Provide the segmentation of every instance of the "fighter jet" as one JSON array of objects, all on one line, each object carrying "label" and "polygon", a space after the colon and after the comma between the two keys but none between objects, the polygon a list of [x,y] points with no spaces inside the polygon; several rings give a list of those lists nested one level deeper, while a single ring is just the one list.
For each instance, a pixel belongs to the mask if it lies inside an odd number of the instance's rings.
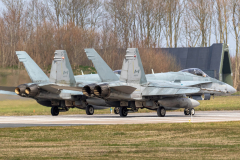
[{"label": "fighter jet", "polygon": [[[54,57],[49,78],[31,58],[26,52],[22,51],[17,51],[16,53],[19,59],[19,61],[23,63],[31,79],[32,83],[22,84],[16,87],[0,87],[1,94],[7,94],[14,95],[13,92],[17,95],[23,97],[35,99],[38,103],[44,106],[51,107],[51,114],[56,117],[60,112],[64,112],[69,110],[69,108],[74,108],[85,109],[87,114],[91,116],[94,112],[94,109],[104,109],[109,107],[105,102],[105,101],[96,97],[87,97],[83,95],[82,91],[82,87],[86,84],[94,82],[102,82],[99,78],[93,78],[99,75],[84,75],[84,77],[74,76],[66,51],[62,50],[57,50]],[[108,80],[114,80],[113,78]],[[97,81],[93,80],[97,79]]]},{"label": "fighter jet", "polygon": [[[236,91],[233,87],[225,83],[210,77],[202,71],[200,69],[194,68],[189,68],[191,69],[187,69],[176,72],[158,73],[145,75],[148,82],[149,81],[156,83],[163,82],[170,82],[174,85],[178,85],[186,87],[196,87],[200,89],[201,90],[197,93],[188,94],[188,98],[189,97],[196,100],[210,100],[210,96],[219,95],[227,95],[235,93]],[[88,57],[93,63],[98,72],[99,76],[104,75],[104,69],[101,67],[104,66],[104,68],[109,68],[108,70],[112,70],[110,68],[103,60],[99,55],[94,49],[85,49],[85,51]],[[178,107],[166,107],[170,105],[166,104],[163,104],[165,105],[164,107],[168,110],[178,109]],[[187,115],[191,114],[190,110],[186,107],[183,114]],[[111,77],[117,76],[111,72],[107,72],[109,76],[113,76]],[[117,115],[118,113],[119,107],[115,107],[114,111]],[[121,70],[118,70],[114,72],[120,75],[121,74]],[[91,84],[91,91],[95,86],[97,84]],[[169,101],[169,103],[173,103],[173,101]],[[89,92],[90,89],[86,88]],[[191,112],[195,113],[194,110]],[[109,103],[111,102],[106,102]]]},{"label": "fighter jet", "polygon": [[[166,111],[166,107],[171,108],[188,108],[190,115],[195,113],[194,107],[198,107],[199,102],[193,99],[185,97],[187,95],[196,94],[200,92],[200,88],[192,87],[185,87],[180,85],[176,85],[170,82],[164,81],[155,81],[147,80],[143,68],[141,60],[138,49],[134,48],[128,48],[123,63],[120,78],[119,80],[109,82],[101,83],[96,83],[87,85],[83,87],[83,94],[87,96],[95,96],[105,100],[107,104],[117,107],[120,107],[120,116],[123,117],[127,116],[128,112],[132,112],[136,111],[140,108],[147,108],[153,110],[157,110],[157,115],[162,117],[165,116]],[[87,52],[89,53],[88,50],[84,50]],[[88,57],[92,57],[89,54]],[[97,67],[95,66],[97,70],[98,71]]]}]

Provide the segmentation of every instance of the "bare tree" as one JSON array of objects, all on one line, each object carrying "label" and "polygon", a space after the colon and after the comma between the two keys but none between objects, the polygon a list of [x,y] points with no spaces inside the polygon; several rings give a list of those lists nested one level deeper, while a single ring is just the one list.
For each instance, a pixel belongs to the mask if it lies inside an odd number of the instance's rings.
[{"label": "bare tree", "polygon": [[231,0],[232,19],[233,28],[234,32],[234,37],[236,41],[236,45],[235,60],[235,67],[234,71],[235,69],[234,80],[234,87],[236,88],[238,87],[239,79],[239,53],[238,55],[239,49],[239,39],[240,23],[239,25],[240,21],[240,1],[238,0]]},{"label": "bare tree", "polygon": [[188,0],[188,4],[192,20],[193,20],[193,24],[194,22],[198,27],[198,29],[201,33],[201,46],[207,46],[207,34],[209,27],[209,19],[211,16],[212,5],[212,1],[198,0]]}]

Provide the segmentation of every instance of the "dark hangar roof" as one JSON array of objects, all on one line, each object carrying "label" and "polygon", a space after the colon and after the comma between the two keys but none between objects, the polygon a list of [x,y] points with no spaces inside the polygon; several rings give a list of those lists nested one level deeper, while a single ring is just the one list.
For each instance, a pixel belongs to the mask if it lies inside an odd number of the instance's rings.
[{"label": "dark hangar roof", "polygon": [[223,48],[223,44],[213,44],[212,46],[208,47],[198,47],[178,48],[161,48],[161,50],[170,54],[174,56],[180,65],[182,69],[191,68],[199,68],[203,70],[214,70],[219,71],[220,67],[221,57]]},{"label": "dark hangar roof", "polygon": [[177,62],[179,63],[182,69],[193,68],[198,68],[202,70],[206,73],[211,77],[218,79],[231,85],[233,84],[232,75],[230,56],[229,52],[228,45],[220,43],[216,44],[211,45],[213,46],[207,47],[197,47],[175,48],[162,48],[156,49],[156,53],[162,51],[172,55],[172,56],[176,57]]}]

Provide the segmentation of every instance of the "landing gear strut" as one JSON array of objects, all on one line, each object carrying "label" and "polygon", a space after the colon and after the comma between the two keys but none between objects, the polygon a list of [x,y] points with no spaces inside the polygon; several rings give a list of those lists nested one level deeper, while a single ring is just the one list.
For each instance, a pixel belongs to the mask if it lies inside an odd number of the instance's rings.
[{"label": "landing gear strut", "polygon": [[120,107],[120,116],[122,117],[126,117],[128,113],[128,111],[127,107]]},{"label": "landing gear strut", "polygon": [[89,115],[93,115],[94,114],[94,110],[93,106],[89,105],[87,105],[86,110],[86,114]]},{"label": "landing gear strut", "polygon": [[157,109],[157,113],[158,117],[164,117],[166,113],[166,111],[164,107],[160,107]]},{"label": "landing gear strut", "polygon": [[57,106],[55,106],[51,108],[51,112],[52,116],[58,116],[59,112],[59,110]]},{"label": "landing gear strut", "polygon": [[114,113],[117,114],[119,114],[120,110],[120,108],[119,107],[115,107],[114,109]]}]

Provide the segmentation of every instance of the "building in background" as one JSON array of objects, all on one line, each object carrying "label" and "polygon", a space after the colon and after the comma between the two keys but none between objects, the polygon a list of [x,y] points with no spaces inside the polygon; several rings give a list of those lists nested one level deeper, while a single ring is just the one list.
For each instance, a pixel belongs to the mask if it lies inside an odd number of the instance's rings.
[{"label": "building in background", "polygon": [[156,51],[161,50],[172,55],[176,57],[177,61],[180,65],[182,69],[193,68],[198,68],[202,70],[211,77],[218,79],[222,81],[231,85],[233,85],[232,72],[230,57],[228,45],[226,44],[219,43],[217,44],[213,44],[212,46],[208,47],[197,47],[175,48],[166,48],[156,49]]}]

